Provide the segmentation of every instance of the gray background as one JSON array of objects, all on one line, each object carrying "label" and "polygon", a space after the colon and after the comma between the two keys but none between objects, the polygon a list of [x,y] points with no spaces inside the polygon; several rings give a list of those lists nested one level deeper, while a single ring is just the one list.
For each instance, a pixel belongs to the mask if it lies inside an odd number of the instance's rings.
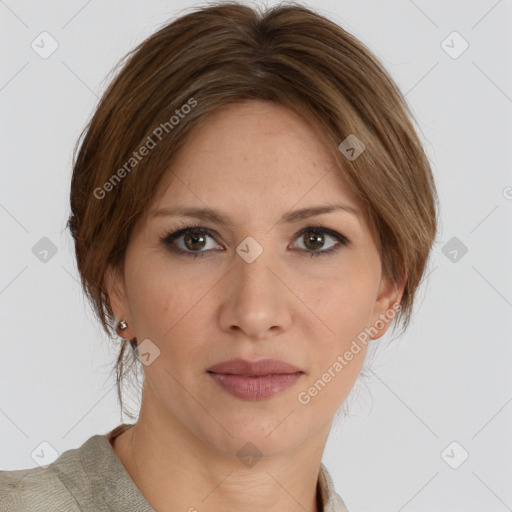
[{"label": "gray background", "polygon": [[[438,184],[441,206],[440,231],[428,271],[429,277],[419,293],[416,314],[408,332],[398,342],[381,339],[366,378],[361,379],[348,400],[350,416],[333,429],[323,458],[350,512],[504,511],[512,508],[512,380],[511,376],[512,286],[510,268],[512,249],[512,180],[510,146],[512,127],[512,0],[449,1],[314,1],[304,2],[337,22],[368,45],[394,77],[417,117]],[[96,323],[79,287],[70,234],[66,231],[72,148],[106,86],[112,68],[125,53],[167,21],[196,3],[171,1],[0,1],[0,107],[1,111],[0,264],[0,329],[2,356],[0,360],[0,469],[21,469],[38,465],[31,455],[46,441],[57,451],[46,448],[47,462],[97,433],[104,433],[120,422],[114,380],[109,375],[119,346],[109,342]],[[46,30],[60,45],[50,57],[43,59],[30,45]],[[44,263],[37,255],[41,238],[47,237],[56,247]],[[456,30],[470,47],[455,59],[463,42],[450,34]],[[470,456],[456,469],[449,467],[460,463],[465,452]],[[468,249],[462,256],[461,243]]]}]

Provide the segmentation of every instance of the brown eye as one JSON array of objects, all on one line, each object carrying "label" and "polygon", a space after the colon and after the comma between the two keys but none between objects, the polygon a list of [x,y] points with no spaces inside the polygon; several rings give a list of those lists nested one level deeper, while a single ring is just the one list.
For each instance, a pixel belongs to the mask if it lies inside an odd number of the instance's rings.
[{"label": "brown eye", "polygon": [[204,248],[206,244],[206,237],[202,233],[192,232],[192,231],[185,234],[183,238],[183,242],[185,246],[189,249],[193,251],[199,250]]},{"label": "brown eye", "polygon": [[[169,234],[161,238],[161,242],[175,252],[192,258],[207,256],[213,249],[224,249],[215,242],[215,238],[213,232],[206,228],[189,226]],[[324,256],[335,252],[342,246],[346,246],[350,244],[349,240],[341,234],[332,230],[316,226],[310,226],[305,228],[295,235],[294,239],[300,242],[299,250],[312,256]],[[208,247],[208,239],[212,240],[212,246]]]},{"label": "brown eye", "polygon": [[306,234],[304,237],[304,241],[307,248],[311,250],[316,250],[321,249],[325,242],[325,239],[323,235],[314,233],[309,235]]},{"label": "brown eye", "polygon": [[[316,227],[310,226],[302,230],[296,235],[296,239],[302,242],[303,246],[298,248],[313,256],[328,255],[338,250],[343,245],[349,245],[348,239],[339,233],[335,231],[320,227]],[[329,244],[329,239],[333,239],[335,242],[324,248],[326,243]]]},{"label": "brown eye", "polygon": [[[202,257],[206,255],[213,249],[218,249],[220,246],[214,242],[214,237],[212,232],[208,229],[200,227],[187,227],[169,234],[161,239],[162,243],[167,246],[172,250],[177,253],[193,257]],[[207,246],[210,242],[210,247]]]}]

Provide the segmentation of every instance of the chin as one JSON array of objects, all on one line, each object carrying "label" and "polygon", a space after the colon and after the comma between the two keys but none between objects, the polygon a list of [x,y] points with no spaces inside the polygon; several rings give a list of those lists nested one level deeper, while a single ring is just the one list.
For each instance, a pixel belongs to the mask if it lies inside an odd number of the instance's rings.
[{"label": "chin", "polygon": [[[212,419],[207,425],[201,424],[199,436],[210,447],[225,455],[238,458],[245,454],[250,456],[253,450],[256,454],[267,456],[277,455],[287,451],[298,444],[306,437],[307,432],[302,432],[304,423],[295,412],[288,416],[290,411],[283,413],[282,407],[275,411],[263,414],[234,413],[230,415],[222,415],[221,426]],[[213,414],[217,420],[217,415]]]}]

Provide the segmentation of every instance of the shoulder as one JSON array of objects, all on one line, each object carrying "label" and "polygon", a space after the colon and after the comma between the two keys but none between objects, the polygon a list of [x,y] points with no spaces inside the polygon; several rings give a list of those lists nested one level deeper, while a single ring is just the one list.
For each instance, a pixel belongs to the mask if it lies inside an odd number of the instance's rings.
[{"label": "shoulder", "polygon": [[325,465],[321,462],[318,482],[320,495],[322,500],[323,508],[324,512],[349,512],[343,500],[337,493],[331,476]]},{"label": "shoulder", "polygon": [[56,460],[49,464],[27,469],[0,471],[0,512],[79,512],[86,509],[98,512],[108,509],[104,497],[105,480],[112,466],[113,453],[105,436],[95,434],[79,447],[62,452]]},{"label": "shoulder", "polygon": [[79,512],[80,509],[73,495],[66,487],[50,464],[46,467],[38,467],[30,469],[6,471],[0,471],[0,511],[5,512],[41,512],[49,510],[72,512]]}]

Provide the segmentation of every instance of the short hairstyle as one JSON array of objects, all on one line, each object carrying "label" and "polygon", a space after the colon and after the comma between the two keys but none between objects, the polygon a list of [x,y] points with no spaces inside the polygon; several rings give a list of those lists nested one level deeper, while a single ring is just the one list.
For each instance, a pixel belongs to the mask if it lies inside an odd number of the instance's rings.
[{"label": "short hairstyle", "polygon": [[[107,335],[115,334],[115,320],[103,279],[108,267],[123,270],[125,252],[134,225],[156,197],[159,184],[196,126],[201,125],[210,114],[226,105],[253,99],[266,100],[285,106],[314,126],[329,148],[346,182],[361,200],[380,254],[383,276],[396,284],[405,284],[393,330],[400,322],[404,332],[409,324],[415,293],[422,278],[437,229],[437,195],[430,164],[413,125],[414,119],[398,87],[370,50],[351,34],[325,17],[295,2],[260,10],[234,2],[211,2],[164,25],[121,59],[122,68],[104,92],[93,115],[77,141],[74,152],[70,199],[71,212],[67,224],[74,240],[77,264],[82,286]],[[364,151],[356,158],[348,158],[338,146],[350,136],[364,144]],[[116,365],[118,398],[123,411],[121,386],[126,344],[122,343]],[[130,340],[132,365],[137,359],[137,339]]]}]

